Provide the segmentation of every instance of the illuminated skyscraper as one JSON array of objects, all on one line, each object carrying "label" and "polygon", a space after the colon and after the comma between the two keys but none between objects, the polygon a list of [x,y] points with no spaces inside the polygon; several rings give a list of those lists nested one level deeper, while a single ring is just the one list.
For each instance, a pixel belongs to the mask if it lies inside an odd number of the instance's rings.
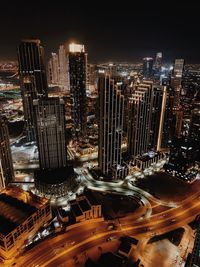
[{"label": "illuminated skyscraper", "polygon": [[155,70],[159,70],[160,71],[161,70],[162,62],[162,52],[158,52],[156,55],[155,63],[154,66]]},{"label": "illuminated skyscraper", "polygon": [[163,132],[164,118],[166,106],[167,89],[166,86],[163,86],[153,85],[152,92],[152,100],[150,113],[150,123],[149,142],[149,147],[150,149],[154,149],[156,151],[160,150],[161,146],[162,134]]},{"label": "illuminated skyscraper", "polygon": [[174,93],[174,89],[168,86],[167,85],[166,92],[166,101],[164,119],[164,123],[163,127],[162,136],[161,147],[164,148],[168,148],[172,146],[174,137],[175,135],[176,117],[176,116],[173,112]]},{"label": "illuminated skyscraper", "polygon": [[70,89],[72,104],[72,114],[73,126],[74,134],[77,136],[82,135],[85,133],[86,123],[86,95],[87,73],[87,54],[86,54],[84,49],[84,45],[74,44],[70,44],[69,47],[69,56],[68,54],[69,61],[69,65],[70,85]]},{"label": "illuminated skyscraper", "polygon": [[3,118],[0,114],[0,190],[4,188],[8,183],[12,181],[14,177],[14,173],[12,159],[11,151],[10,146],[8,128],[7,124],[7,120],[4,116]]},{"label": "illuminated skyscraper", "polygon": [[123,125],[124,99],[119,86],[115,85],[114,80],[111,79],[110,76],[104,75],[99,78],[99,83],[98,85],[99,91],[99,150],[98,155],[99,167],[101,171],[109,180],[123,178],[127,169],[124,167],[122,167],[122,154],[121,147],[122,143]]},{"label": "illuminated skyscraper", "polygon": [[42,46],[39,40],[23,40],[18,48],[19,71],[20,79],[22,96],[24,112],[24,116],[26,124],[27,139],[31,142],[35,140],[34,118],[33,111],[33,100],[48,95],[48,90],[46,74],[44,62],[44,51]]},{"label": "illuminated skyscraper", "polygon": [[143,58],[143,77],[144,79],[148,79],[152,78],[153,72],[153,58],[149,57],[145,57],[147,58]]},{"label": "illuminated skyscraper", "polygon": [[171,85],[173,89],[174,87],[174,101],[173,106],[174,108],[178,107],[180,103],[180,99],[181,87],[183,73],[184,67],[184,59],[175,59],[174,65],[173,72],[171,79]]},{"label": "illuminated skyscraper", "polygon": [[152,87],[152,82],[143,83],[138,85],[135,89],[133,95],[129,98],[128,107],[129,114],[128,123],[128,153],[134,158],[143,154],[147,152],[148,150],[149,139],[150,129],[151,109]]},{"label": "illuminated skyscraper", "polygon": [[51,84],[59,84],[59,62],[58,55],[55,53],[51,53],[51,57],[49,61],[48,62],[48,82]]},{"label": "illuminated skyscraper", "polygon": [[63,90],[64,91],[69,90],[69,68],[68,57],[64,45],[60,45],[58,53],[59,57],[59,82]]},{"label": "illuminated skyscraper", "polygon": [[176,78],[182,78],[184,66],[184,59],[175,59],[173,71],[173,76]]},{"label": "illuminated skyscraper", "polygon": [[64,106],[64,100],[59,98],[46,98],[42,99],[34,100],[33,105],[34,103],[34,109],[36,124],[37,144],[39,153],[40,169],[52,169],[66,167],[67,159],[67,155],[66,148],[67,150],[66,137],[65,113]]}]

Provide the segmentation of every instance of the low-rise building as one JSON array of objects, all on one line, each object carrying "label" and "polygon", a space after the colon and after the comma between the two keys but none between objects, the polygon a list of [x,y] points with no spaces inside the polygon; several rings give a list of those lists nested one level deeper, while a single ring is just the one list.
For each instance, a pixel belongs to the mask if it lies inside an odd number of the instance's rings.
[{"label": "low-rise building", "polygon": [[19,252],[26,240],[31,239],[38,230],[42,226],[52,218],[50,205],[48,199],[39,197],[31,193],[16,187],[9,187],[0,192],[0,257],[2,260],[6,260],[14,258]]},{"label": "low-rise building", "polygon": [[61,221],[64,222],[71,222],[73,225],[74,221],[75,223],[80,222],[87,220],[101,218],[102,214],[101,205],[94,196],[91,191],[86,191],[84,194],[77,196],[76,200],[74,200],[69,203],[71,207],[70,213],[67,215],[63,212],[59,212],[59,216]]}]

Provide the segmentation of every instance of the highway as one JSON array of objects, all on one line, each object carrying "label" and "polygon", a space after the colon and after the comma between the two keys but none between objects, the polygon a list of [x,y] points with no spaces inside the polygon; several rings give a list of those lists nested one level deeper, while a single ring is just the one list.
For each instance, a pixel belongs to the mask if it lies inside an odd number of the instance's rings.
[{"label": "highway", "polygon": [[[17,258],[17,266],[24,266],[31,267],[39,265],[40,266],[60,266],[65,262],[80,254],[90,248],[99,246],[106,241],[109,236],[113,236],[117,237],[125,235],[133,236],[139,239],[143,238],[147,240],[154,235],[158,235],[177,229],[178,227],[185,226],[195,218],[197,214],[200,214],[200,193],[199,189],[200,185],[198,183],[196,192],[186,198],[178,204],[173,207],[168,207],[165,211],[154,214],[150,214],[148,217],[144,216],[148,210],[148,208],[142,205],[134,214],[113,221],[117,227],[116,230],[108,230],[106,221],[96,223],[91,222],[65,232],[65,233],[44,241],[39,244],[28,252],[24,252],[23,255]],[[128,192],[126,194],[130,195],[132,190],[127,188]],[[152,204],[152,200],[150,201],[145,197],[150,206]],[[112,189],[107,184],[107,190],[111,191]],[[126,192],[123,188],[121,192]],[[95,183],[100,181],[94,181]],[[115,185],[116,190],[116,182]]]}]

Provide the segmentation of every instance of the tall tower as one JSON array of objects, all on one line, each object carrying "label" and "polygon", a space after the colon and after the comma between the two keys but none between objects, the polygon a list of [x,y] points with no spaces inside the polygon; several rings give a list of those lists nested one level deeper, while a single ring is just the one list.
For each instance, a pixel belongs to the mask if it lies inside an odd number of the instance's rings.
[{"label": "tall tower", "polygon": [[72,103],[72,118],[74,126],[74,132],[76,136],[82,135],[85,133],[86,123],[86,94],[87,72],[87,54],[86,54],[84,49],[84,45],[76,44],[70,44],[69,47],[69,56],[68,54],[69,64],[70,86],[71,97]]},{"label": "tall tower", "polygon": [[134,158],[137,156],[147,152],[148,150],[149,138],[150,130],[151,108],[152,105],[151,101],[152,95],[152,82],[147,82],[138,85],[135,89],[133,95],[129,98],[128,107],[129,114],[128,123],[128,153]]},{"label": "tall tower", "polygon": [[121,147],[122,143],[123,123],[124,101],[124,97],[118,87],[110,77],[111,76],[104,75],[99,78],[98,90],[99,88],[99,150],[98,155],[99,167],[103,174],[111,180],[113,179],[116,180],[119,178],[123,178],[125,169],[122,166],[122,156]]},{"label": "tall tower", "polygon": [[184,67],[184,59],[175,59],[174,65],[173,72],[171,79],[171,85],[174,89],[174,102],[173,107],[178,107],[180,103],[180,99],[181,87],[183,73]]},{"label": "tall tower", "polygon": [[12,181],[14,177],[14,173],[12,159],[10,146],[8,128],[7,124],[7,120],[4,116],[3,118],[0,114],[0,190],[4,188],[8,183]]},{"label": "tall tower", "polygon": [[161,146],[162,135],[164,122],[164,118],[166,105],[167,89],[166,86],[163,86],[153,85],[152,90],[152,100],[150,114],[151,117],[150,122],[149,144],[149,148],[152,149],[157,150],[155,151],[160,150]]},{"label": "tall tower", "polygon": [[174,91],[172,87],[167,86],[166,91],[166,103],[165,108],[164,121],[162,134],[161,145],[162,148],[168,148],[172,146],[173,141],[175,134],[176,119],[176,115],[173,112],[174,95]]},{"label": "tall tower", "polygon": [[51,53],[51,57],[49,61],[48,62],[48,82],[52,84],[58,84],[59,82],[59,62],[58,55],[55,53]]},{"label": "tall tower", "polygon": [[153,58],[149,57],[145,57],[147,58],[143,58],[143,78],[146,79],[150,79],[152,77],[153,73]]},{"label": "tall tower", "polygon": [[24,112],[24,116],[26,124],[26,128],[27,136],[28,141],[35,141],[34,119],[33,110],[33,99],[39,98],[43,96],[47,96],[48,92],[46,73],[45,69],[44,60],[44,50],[39,40],[23,40],[18,48],[19,71],[20,79],[22,96]]},{"label": "tall tower", "polygon": [[60,44],[58,53],[59,61],[59,80],[60,86],[61,86],[63,90],[69,90],[69,72],[68,59],[65,47],[63,46],[65,45],[61,45]]},{"label": "tall tower", "polygon": [[34,100],[33,105],[34,105],[34,109],[36,125],[37,141],[39,153],[40,169],[53,169],[57,168],[66,167],[67,160],[66,143],[66,132],[65,117],[64,100],[59,98],[47,98],[43,99]]}]

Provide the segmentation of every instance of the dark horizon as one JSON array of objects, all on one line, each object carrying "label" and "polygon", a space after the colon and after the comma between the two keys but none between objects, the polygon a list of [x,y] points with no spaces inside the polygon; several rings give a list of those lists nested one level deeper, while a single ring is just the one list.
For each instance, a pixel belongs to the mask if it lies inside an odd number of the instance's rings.
[{"label": "dark horizon", "polygon": [[22,38],[37,38],[41,40],[45,48],[45,54],[47,59],[51,52],[56,52],[60,44],[64,44],[66,41],[73,40],[85,44],[86,50],[88,54],[89,61],[94,63],[107,61],[136,62],[141,62],[142,58],[148,56],[155,57],[156,52],[163,52],[163,60],[166,62],[171,62],[176,58],[184,58],[187,63],[200,63],[200,55],[199,51],[200,43],[200,29],[198,26],[198,18],[194,7],[192,10],[186,6],[183,10],[170,9],[152,5],[142,7],[128,8],[119,7],[107,8],[94,8],[88,9],[79,7],[72,7],[67,3],[60,3],[56,5],[45,1],[40,3],[36,0],[31,7],[27,5],[25,1],[19,1],[13,4],[6,2],[1,3],[3,12],[0,18],[1,25],[7,25],[1,28],[0,59],[17,59],[17,46]]}]

